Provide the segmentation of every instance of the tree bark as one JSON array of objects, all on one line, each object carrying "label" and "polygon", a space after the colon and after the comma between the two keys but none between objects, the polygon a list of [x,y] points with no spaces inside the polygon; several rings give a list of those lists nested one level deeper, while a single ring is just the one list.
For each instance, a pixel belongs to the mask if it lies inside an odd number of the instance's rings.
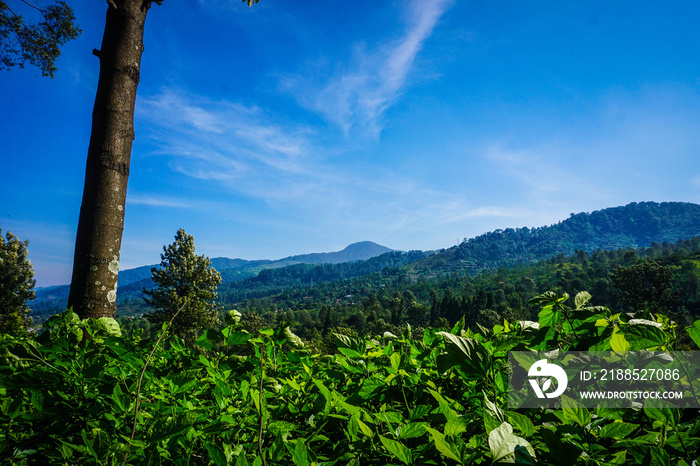
[{"label": "tree bark", "polygon": [[92,52],[100,59],[100,73],[93,112],[91,136],[88,151],[84,189],[77,232],[72,278],[68,304],[81,318],[96,317],[114,317],[116,312],[117,281],[131,151],[134,137],[134,112],[143,46],[143,35],[145,20],[152,1],[138,0],[107,0],[108,6],[105,28],[101,50]]}]

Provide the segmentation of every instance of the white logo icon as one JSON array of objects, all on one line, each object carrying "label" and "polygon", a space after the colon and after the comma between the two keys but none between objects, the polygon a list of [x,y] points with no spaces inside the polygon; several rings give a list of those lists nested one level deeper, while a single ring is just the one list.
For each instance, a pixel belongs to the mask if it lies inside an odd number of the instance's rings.
[{"label": "white logo icon", "polygon": [[[547,359],[542,359],[532,365],[528,372],[529,381],[535,392],[538,398],[552,398],[560,396],[565,390],[567,386],[568,380],[566,373],[560,366],[547,362]],[[552,378],[557,379],[557,388],[554,392],[548,393],[544,393],[552,386]],[[532,377],[549,377],[540,388],[536,379]]]}]

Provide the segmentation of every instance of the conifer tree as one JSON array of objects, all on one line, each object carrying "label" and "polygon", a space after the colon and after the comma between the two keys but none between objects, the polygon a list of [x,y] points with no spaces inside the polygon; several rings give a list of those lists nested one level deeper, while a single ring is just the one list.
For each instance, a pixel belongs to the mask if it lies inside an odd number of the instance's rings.
[{"label": "conifer tree", "polygon": [[193,331],[219,323],[217,312],[217,288],[221,281],[220,274],[211,266],[211,262],[205,255],[195,256],[194,236],[187,235],[184,229],[179,229],[175,237],[175,242],[164,248],[159,269],[152,268],[152,280],[156,285],[154,289],[143,291],[149,298],[143,299],[155,309],[144,316],[152,323],[158,324],[169,321],[178,310],[182,309],[173,322],[172,330],[182,338]]},{"label": "conifer tree", "polygon": [[0,334],[21,335],[31,324],[31,318],[26,316],[30,310],[27,305],[27,301],[36,297],[33,289],[35,285],[34,272],[31,264],[27,259],[27,249],[28,241],[22,242],[10,232],[5,233],[7,239],[3,238],[0,229]]}]

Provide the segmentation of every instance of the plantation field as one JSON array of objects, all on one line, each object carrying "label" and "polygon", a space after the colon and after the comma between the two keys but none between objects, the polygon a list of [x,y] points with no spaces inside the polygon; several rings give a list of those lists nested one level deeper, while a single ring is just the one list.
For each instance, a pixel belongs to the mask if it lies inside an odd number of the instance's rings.
[{"label": "plantation field", "polygon": [[[336,355],[313,354],[285,324],[253,334],[244,331],[232,312],[222,330],[210,330],[190,345],[168,334],[159,342],[122,336],[115,321],[108,319],[80,321],[70,310],[47,321],[47,331],[35,339],[3,336],[0,342],[0,456],[10,464],[37,464],[318,465],[585,464],[690,465],[700,454],[700,420],[697,409],[670,409],[651,404],[630,409],[587,408],[564,396],[556,409],[508,409],[508,351],[578,351],[697,350],[700,342],[700,322],[682,329],[664,315],[631,316],[588,304],[591,295],[584,292],[571,299],[548,292],[532,300],[540,306],[539,322],[504,322],[489,329],[478,325],[471,331],[461,320],[452,329],[428,329],[416,336],[408,325],[400,336],[389,334],[368,338],[335,334]],[[690,368],[684,378],[698,381],[700,369]]]}]

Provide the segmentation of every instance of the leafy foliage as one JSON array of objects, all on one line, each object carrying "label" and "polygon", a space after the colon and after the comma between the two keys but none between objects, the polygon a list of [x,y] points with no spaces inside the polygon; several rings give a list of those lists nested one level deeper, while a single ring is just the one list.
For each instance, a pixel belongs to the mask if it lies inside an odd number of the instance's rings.
[{"label": "leafy foliage", "polygon": [[40,12],[42,19],[38,24],[29,24],[24,21],[23,17],[15,13],[4,1],[0,0],[0,69],[8,69],[18,66],[23,69],[26,61],[41,69],[42,75],[54,77],[57,70],[54,62],[60,55],[60,47],[69,41],[76,38],[82,32],[75,24],[75,17],[72,9],[63,1],[58,1],[43,8],[31,6]]},{"label": "leafy foliage", "polygon": [[19,335],[25,332],[33,320],[27,316],[30,310],[26,303],[35,297],[34,289],[35,284],[33,268],[27,257],[27,249],[28,241],[22,242],[10,232],[6,232],[6,238],[2,238],[2,233],[0,230],[0,333]]},{"label": "leafy foliage", "polygon": [[[586,409],[566,398],[559,409],[511,410],[506,404],[508,350],[610,350],[621,337],[633,350],[676,349],[682,333],[698,342],[699,320],[688,332],[660,314],[651,315],[658,333],[642,335],[630,316],[589,304],[591,295],[579,292],[574,299],[548,291],[532,300],[540,309],[539,322],[505,321],[492,327],[470,330],[462,319],[450,329],[427,329],[417,338],[409,325],[397,335],[367,336],[333,334],[338,353],[326,357],[302,347],[286,322],[251,333],[241,326],[239,313],[232,312],[221,330],[210,329],[197,340],[195,348],[185,346],[177,336],[170,337],[163,349],[157,349],[140,386],[141,407],[135,405],[137,381],[154,342],[117,335],[113,328],[94,320],[79,321],[71,311],[54,317],[46,324],[48,330],[36,340],[5,336],[0,342],[0,451],[10,464],[117,464],[125,457],[128,464],[306,465],[359,464],[379,465],[524,464],[690,464],[700,453],[700,421],[693,410],[660,409],[652,405],[634,409]],[[135,424],[135,437],[128,437]]]},{"label": "leafy foliage", "polygon": [[211,262],[206,256],[195,256],[194,236],[186,234],[185,229],[179,229],[175,237],[175,242],[165,248],[161,255],[162,261],[159,269],[152,269],[152,280],[157,286],[151,290],[144,290],[144,294],[152,298],[144,298],[147,303],[153,307],[154,311],[144,315],[150,322],[157,324],[168,321],[182,308],[173,322],[173,331],[180,336],[184,336],[188,332],[219,323],[217,314],[218,308],[215,302],[217,295],[216,290],[221,280],[219,273],[211,267]]}]

